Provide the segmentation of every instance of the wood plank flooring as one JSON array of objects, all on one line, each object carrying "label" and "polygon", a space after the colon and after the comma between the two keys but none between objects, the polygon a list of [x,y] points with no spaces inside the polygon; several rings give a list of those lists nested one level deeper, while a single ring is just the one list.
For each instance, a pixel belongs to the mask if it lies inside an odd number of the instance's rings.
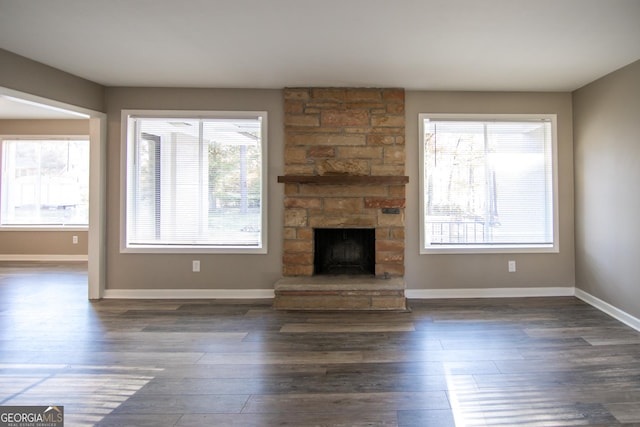
[{"label": "wood plank flooring", "polygon": [[84,265],[18,264],[0,263],[0,405],[65,405],[66,426],[439,426],[509,426],[640,425],[640,334],[573,297],[551,298],[446,300],[410,300],[411,312],[285,312],[272,310],[271,301],[163,300],[107,300],[88,302]]}]

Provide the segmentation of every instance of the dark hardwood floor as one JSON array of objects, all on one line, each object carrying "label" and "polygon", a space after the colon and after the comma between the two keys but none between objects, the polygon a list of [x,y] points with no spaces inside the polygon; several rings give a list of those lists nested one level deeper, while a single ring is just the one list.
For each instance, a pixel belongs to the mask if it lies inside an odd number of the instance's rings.
[{"label": "dark hardwood floor", "polygon": [[411,313],[281,312],[271,310],[270,301],[162,300],[107,300],[88,302],[84,265],[17,265],[0,263],[0,405],[64,405],[67,426],[95,425],[106,426],[497,426],[640,425],[640,334],[575,298],[482,299],[410,301]]}]

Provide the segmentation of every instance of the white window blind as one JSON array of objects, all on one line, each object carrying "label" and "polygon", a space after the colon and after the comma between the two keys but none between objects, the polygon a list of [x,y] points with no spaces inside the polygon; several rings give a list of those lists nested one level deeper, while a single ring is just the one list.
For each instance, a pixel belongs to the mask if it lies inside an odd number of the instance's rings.
[{"label": "white window blind", "polygon": [[556,243],[554,199],[554,121],[551,117],[510,119],[436,118],[423,115],[422,119],[423,203],[423,249],[474,248],[478,249],[499,248],[553,248]]},{"label": "white window blind", "polygon": [[215,248],[255,249],[263,247],[264,204],[263,199],[263,174],[265,113],[236,113],[232,115],[213,112],[207,117],[157,117],[129,116],[127,176],[126,241],[126,248],[170,248],[174,249]]},{"label": "white window blind", "polygon": [[89,142],[87,138],[77,139],[62,137],[49,137],[45,139],[2,139],[2,178],[0,219],[3,226],[21,227],[44,226],[51,227],[88,226]]}]

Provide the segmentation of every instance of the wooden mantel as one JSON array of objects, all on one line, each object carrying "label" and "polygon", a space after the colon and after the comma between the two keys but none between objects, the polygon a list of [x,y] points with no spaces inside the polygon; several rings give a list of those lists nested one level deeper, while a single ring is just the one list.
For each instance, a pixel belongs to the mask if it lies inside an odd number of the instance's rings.
[{"label": "wooden mantel", "polygon": [[278,183],[320,184],[335,185],[391,184],[405,184],[409,182],[409,176],[367,176],[345,175],[284,175],[277,177]]}]

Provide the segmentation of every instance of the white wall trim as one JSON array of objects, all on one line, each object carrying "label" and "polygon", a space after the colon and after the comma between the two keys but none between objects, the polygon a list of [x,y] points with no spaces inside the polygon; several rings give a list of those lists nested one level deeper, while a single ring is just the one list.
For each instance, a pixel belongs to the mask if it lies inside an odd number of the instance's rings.
[{"label": "white wall trim", "polygon": [[575,296],[580,299],[614,318],[640,332],[640,319],[639,319],[612,305],[580,289],[576,288],[575,291]]},{"label": "white wall trim", "polygon": [[274,289],[106,289],[103,294],[103,298],[108,299],[263,299],[274,298]]},{"label": "white wall trim", "polygon": [[88,255],[61,255],[39,254],[0,254],[0,261],[17,262],[27,262],[31,261],[44,262],[84,262],[88,261]]},{"label": "white wall trim", "polygon": [[531,288],[482,288],[474,289],[470,288],[464,289],[405,289],[406,298],[425,299],[469,298],[500,298],[523,297],[544,297],[575,296],[575,287],[533,287]]}]

